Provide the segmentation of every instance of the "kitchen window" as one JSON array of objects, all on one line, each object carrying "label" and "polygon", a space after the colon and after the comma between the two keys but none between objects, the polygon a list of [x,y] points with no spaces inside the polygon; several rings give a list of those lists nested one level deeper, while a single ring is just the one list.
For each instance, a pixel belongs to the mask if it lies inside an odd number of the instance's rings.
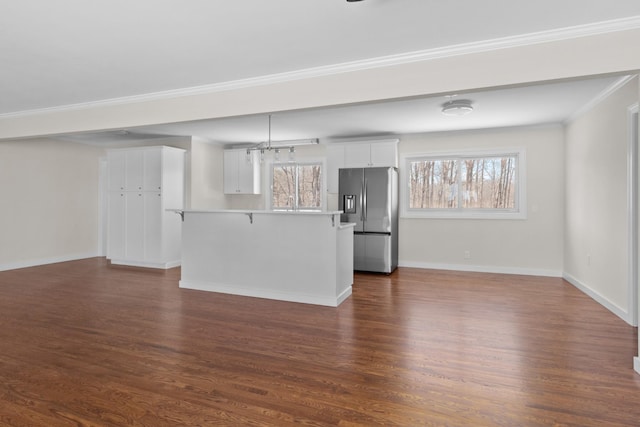
[{"label": "kitchen window", "polygon": [[272,165],[271,202],[272,210],[320,211],[323,209],[323,190],[322,163],[318,162],[312,163],[275,163]]},{"label": "kitchen window", "polygon": [[521,219],[526,218],[524,186],[524,150],[509,152],[455,153],[450,154],[407,157],[404,162],[405,168],[403,180],[406,184],[403,197],[402,212],[405,217],[455,218],[506,218]]}]

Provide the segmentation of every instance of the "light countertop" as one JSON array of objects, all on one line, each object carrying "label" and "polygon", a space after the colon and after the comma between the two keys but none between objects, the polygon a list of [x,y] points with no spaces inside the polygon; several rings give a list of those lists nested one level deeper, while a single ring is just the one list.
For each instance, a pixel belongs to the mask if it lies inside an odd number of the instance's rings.
[{"label": "light countertop", "polygon": [[338,215],[344,213],[341,211],[307,211],[303,210],[293,211],[284,211],[262,210],[202,210],[182,209],[184,210],[176,209],[172,209],[172,211],[190,213],[209,213],[213,214],[228,213],[251,214],[258,215]]}]

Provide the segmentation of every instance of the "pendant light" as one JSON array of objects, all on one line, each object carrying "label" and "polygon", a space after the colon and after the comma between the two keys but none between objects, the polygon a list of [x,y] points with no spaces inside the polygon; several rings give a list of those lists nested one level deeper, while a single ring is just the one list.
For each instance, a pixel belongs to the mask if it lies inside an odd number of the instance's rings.
[{"label": "pendant light", "polygon": [[273,151],[273,159],[277,162],[281,161],[281,149],[285,148],[288,149],[288,161],[291,162],[295,161],[295,146],[311,144],[319,144],[319,140],[317,138],[309,139],[274,141],[272,139],[272,117],[270,113],[268,116],[268,133],[266,141],[255,145],[246,149],[246,162],[251,164],[252,160],[251,151],[259,151],[259,159],[260,163],[264,163],[267,153]]}]

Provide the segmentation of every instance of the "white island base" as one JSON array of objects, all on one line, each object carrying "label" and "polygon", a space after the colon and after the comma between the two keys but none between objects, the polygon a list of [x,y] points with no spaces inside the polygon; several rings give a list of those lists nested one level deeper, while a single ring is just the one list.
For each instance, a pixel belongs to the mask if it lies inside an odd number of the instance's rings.
[{"label": "white island base", "polygon": [[182,211],[182,261],[180,287],[185,288],[336,307],[351,295],[353,280],[353,224],[340,224],[340,212],[308,212],[236,211]]}]

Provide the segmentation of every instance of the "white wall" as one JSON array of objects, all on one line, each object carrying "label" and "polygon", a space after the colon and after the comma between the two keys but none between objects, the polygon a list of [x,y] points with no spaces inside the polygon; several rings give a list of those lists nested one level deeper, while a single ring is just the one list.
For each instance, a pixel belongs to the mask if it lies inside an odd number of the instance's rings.
[{"label": "white wall", "polygon": [[629,301],[629,216],[627,204],[628,174],[627,168],[629,135],[628,112],[627,108],[638,101],[638,81],[637,77],[622,88],[566,126],[566,197],[565,242],[565,277],[575,285],[582,289],[622,318],[630,322]]},{"label": "white wall", "polygon": [[[463,150],[511,149],[521,147],[526,150],[526,173],[528,212],[528,219],[434,219],[400,218],[399,251],[400,265],[418,267],[560,276],[562,271],[563,197],[563,132],[561,126],[543,126],[426,134],[402,136],[399,145],[400,159],[406,156]],[[464,259],[464,251],[470,251],[471,259]]]},{"label": "white wall", "polygon": [[190,164],[190,201],[186,206],[192,209],[226,209],[226,200],[223,193],[223,147],[194,138],[191,143],[191,149],[189,154]]},{"label": "white wall", "polygon": [[78,144],[43,139],[0,142],[0,193],[2,197],[2,207],[0,211],[0,270],[93,256],[98,255],[98,211],[99,159],[104,153],[102,149]]}]

